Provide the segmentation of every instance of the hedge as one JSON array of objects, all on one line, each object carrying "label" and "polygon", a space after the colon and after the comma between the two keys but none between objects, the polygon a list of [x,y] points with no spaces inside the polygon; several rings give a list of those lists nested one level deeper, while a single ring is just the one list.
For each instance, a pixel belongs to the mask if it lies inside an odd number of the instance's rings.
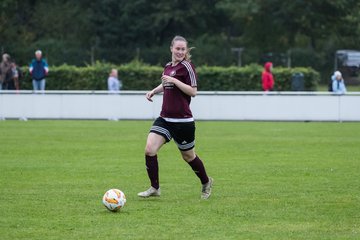
[{"label": "hedge", "polygon": [[[119,77],[123,83],[123,90],[148,90],[153,88],[160,83],[160,78],[163,68],[158,66],[151,66],[135,62],[124,65],[116,66],[115,65],[98,63],[93,66],[78,67],[66,65],[56,66],[50,67],[50,71],[46,81],[46,90],[107,90],[107,78],[111,68],[116,68],[119,72]],[[243,67],[233,67],[203,66],[197,67],[198,79],[198,89],[204,91],[261,91],[261,75],[263,68],[254,64]],[[275,67],[273,71],[275,79],[275,90],[280,91],[291,91],[292,74],[299,72],[304,73],[305,91],[315,91],[320,78],[319,73],[310,68],[289,68]],[[21,90],[32,90],[31,78],[27,67],[23,67],[24,76],[21,82]]]}]

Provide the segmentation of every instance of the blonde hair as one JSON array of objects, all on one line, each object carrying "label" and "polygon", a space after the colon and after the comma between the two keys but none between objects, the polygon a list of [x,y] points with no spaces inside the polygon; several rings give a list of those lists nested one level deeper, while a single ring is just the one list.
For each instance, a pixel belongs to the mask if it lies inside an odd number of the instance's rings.
[{"label": "blonde hair", "polygon": [[189,49],[188,44],[188,42],[184,37],[177,35],[172,39],[171,44],[171,48],[174,45],[175,41],[182,41],[186,43],[187,51],[185,55],[185,60],[190,62],[191,61],[191,57],[192,55],[190,53],[193,48],[194,50],[194,47],[190,47]]},{"label": "blonde hair", "polygon": [[114,68],[112,69],[111,70],[109,76],[116,77],[117,79],[118,75],[118,70]]}]

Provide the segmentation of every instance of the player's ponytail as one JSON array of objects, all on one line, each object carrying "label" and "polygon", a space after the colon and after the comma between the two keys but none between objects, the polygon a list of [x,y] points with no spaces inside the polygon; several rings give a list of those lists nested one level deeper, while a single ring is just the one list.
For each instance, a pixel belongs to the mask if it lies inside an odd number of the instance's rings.
[{"label": "player's ponytail", "polygon": [[195,48],[196,47],[189,47],[191,48],[187,48],[187,51],[185,55],[185,60],[190,62],[191,60],[191,56],[193,55],[190,54],[191,50]]},{"label": "player's ponytail", "polygon": [[186,43],[187,51],[185,55],[185,60],[190,62],[191,60],[191,55],[190,53],[193,48],[194,50],[194,47],[188,47],[188,43],[186,39],[183,37],[178,35],[174,37],[171,43],[171,47],[172,47],[175,41],[182,41]]}]

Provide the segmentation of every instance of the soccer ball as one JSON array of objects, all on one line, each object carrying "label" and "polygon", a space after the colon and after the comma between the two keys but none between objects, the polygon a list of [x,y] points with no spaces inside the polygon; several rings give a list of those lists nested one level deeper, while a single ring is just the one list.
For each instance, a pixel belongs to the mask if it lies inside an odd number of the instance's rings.
[{"label": "soccer ball", "polygon": [[115,212],[122,208],[125,205],[126,201],[126,197],[124,193],[121,190],[117,189],[109,189],[104,195],[102,201],[105,207],[109,210]]}]

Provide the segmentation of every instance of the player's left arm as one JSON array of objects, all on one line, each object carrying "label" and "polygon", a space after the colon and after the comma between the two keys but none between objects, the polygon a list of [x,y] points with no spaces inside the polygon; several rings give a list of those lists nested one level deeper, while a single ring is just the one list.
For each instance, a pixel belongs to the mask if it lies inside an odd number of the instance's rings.
[{"label": "player's left arm", "polygon": [[192,96],[190,97],[195,97],[197,93],[197,88],[196,86],[192,86],[188,85],[173,77],[167,76],[168,75],[163,75],[161,78],[164,84],[165,83],[172,83],[176,85],[179,89],[187,95]]}]

